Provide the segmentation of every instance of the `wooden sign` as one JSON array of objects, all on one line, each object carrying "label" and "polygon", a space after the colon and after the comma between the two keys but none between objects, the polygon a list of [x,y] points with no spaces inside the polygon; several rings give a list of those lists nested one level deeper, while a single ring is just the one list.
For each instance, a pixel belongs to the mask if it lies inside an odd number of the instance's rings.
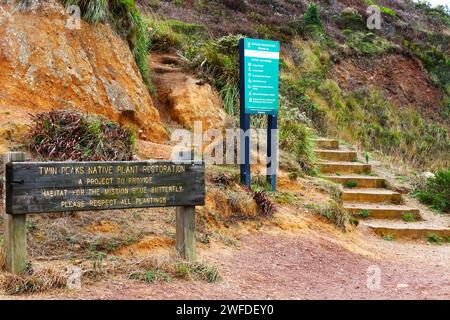
[{"label": "wooden sign", "polygon": [[6,164],[5,173],[5,188],[6,213],[11,215],[38,213],[138,208],[176,206],[189,206],[204,205],[205,197],[205,167],[203,162],[174,163],[169,161],[159,161],[157,162],[12,162]]}]

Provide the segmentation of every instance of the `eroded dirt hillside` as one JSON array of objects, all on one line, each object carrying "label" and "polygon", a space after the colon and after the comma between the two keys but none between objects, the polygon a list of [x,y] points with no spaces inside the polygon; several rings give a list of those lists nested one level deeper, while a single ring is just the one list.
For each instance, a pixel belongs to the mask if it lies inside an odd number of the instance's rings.
[{"label": "eroded dirt hillside", "polygon": [[411,56],[407,56],[399,54],[387,54],[374,58],[357,57],[359,59],[345,59],[335,64],[333,69],[332,76],[339,84],[340,87],[349,90],[353,90],[364,87],[373,86],[382,91],[389,100],[399,106],[420,109],[421,114],[427,115],[439,121],[439,113],[441,101],[443,97],[442,93],[432,82],[430,78],[421,66],[420,61]]},{"label": "eroded dirt hillside", "polygon": [[[91,25],[82,21],[80,30],[72,30],[66,27],[68,17],[62,5],[54,1],[44,1],[34,11],[20,12],[5,4],[0,5],[0,144],[9,142],[22,133],[29,122],[31,114],[56,108],[73,108],[92,113],[103,114],[109,119],[134,126],[139,131],[141,139],[161,142],[167,138],[167,133],[162,123],[158,112],[136,66],[133,56],[126,41],[116,35],[108,24]],[[0,149],[3,153],[9,146],[4,144]]]}]

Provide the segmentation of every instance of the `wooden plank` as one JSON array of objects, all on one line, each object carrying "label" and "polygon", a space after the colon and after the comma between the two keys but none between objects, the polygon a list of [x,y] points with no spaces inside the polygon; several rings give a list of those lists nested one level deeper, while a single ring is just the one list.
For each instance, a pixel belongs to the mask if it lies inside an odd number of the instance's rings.
[{"label": "wooden plank", "polygon": [[97,210],[176,206],[187,206],[204,205],[205,197],[205,169],[204,162],[175,163],[168,161],[151,162],[147,161],[128,162],[45,162],[23,163],[10,163],[6,165],[6,213],[12,214]]},{"label": "wooden plank", "polygon": [[[5,220],[5,262],[6,270],[12,273],[18,274],[26,270],[27,264],[27,247],[26,224],[26,215],[6,215]],[[13,162],[25,161],[25,154],[21,152],[13,152],[6,154],[4,163],[7,164]],[[6,184],[4,190],[6,190]]]},{"label": "wooden plank", "polygon": [[193,261],[196,259],[195,248],[195,206],[186,206],[184,207],[177,207],[176,212],[176,248],[181,257],[189,261]]}]

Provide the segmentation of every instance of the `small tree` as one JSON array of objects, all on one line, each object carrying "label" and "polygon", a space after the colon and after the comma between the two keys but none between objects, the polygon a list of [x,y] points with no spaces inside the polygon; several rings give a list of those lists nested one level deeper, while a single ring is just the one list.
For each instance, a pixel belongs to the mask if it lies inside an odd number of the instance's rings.
[{"label": "small tree", "polygon": [[319,10],[317,4],[313,3],[312,3],[308,6],[307,10],[304,15],[304,26],[306,34],[311,36],[315,36],[323,34],[323,29],[324,31],[323,25],[320,19],[320,15]]}]

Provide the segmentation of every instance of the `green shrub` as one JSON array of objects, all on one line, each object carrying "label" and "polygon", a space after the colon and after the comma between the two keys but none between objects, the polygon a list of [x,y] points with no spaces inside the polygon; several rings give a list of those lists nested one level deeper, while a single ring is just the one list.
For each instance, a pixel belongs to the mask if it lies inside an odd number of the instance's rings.
[{"label": "green shrub", "polygon": [[114,122],[108,121],[101,117],[83,114],[76,111],[60,110],[54,110],[49,112],[39,113],[33,116],[31,128],[27,134],[28,146],[30,150],[44,160],[57,161],[73,160],[84,161],[104,161],[108,160],[127,161],[132,159],[133,155],[134,134],[131,130],[123,128]]},{"label": "green shrub", "polygon": [[419,189],[415,190],[413,194],[417,199],[423,203],[428,205],[435,210],[441,212],[446,213],[450,213],[450,169],[437,171],[434,178],[433,177],[428,179],[425,189]]},{"label": "green shrub", "polygon": [[304,15],[303,19],[304,23],[304,29],[306,34],[314,38],[323,35],[324,31],[324,27],[320,18],[319,8],[318,8],[317,4],[311,2],[308,6],[307,10]]}]

